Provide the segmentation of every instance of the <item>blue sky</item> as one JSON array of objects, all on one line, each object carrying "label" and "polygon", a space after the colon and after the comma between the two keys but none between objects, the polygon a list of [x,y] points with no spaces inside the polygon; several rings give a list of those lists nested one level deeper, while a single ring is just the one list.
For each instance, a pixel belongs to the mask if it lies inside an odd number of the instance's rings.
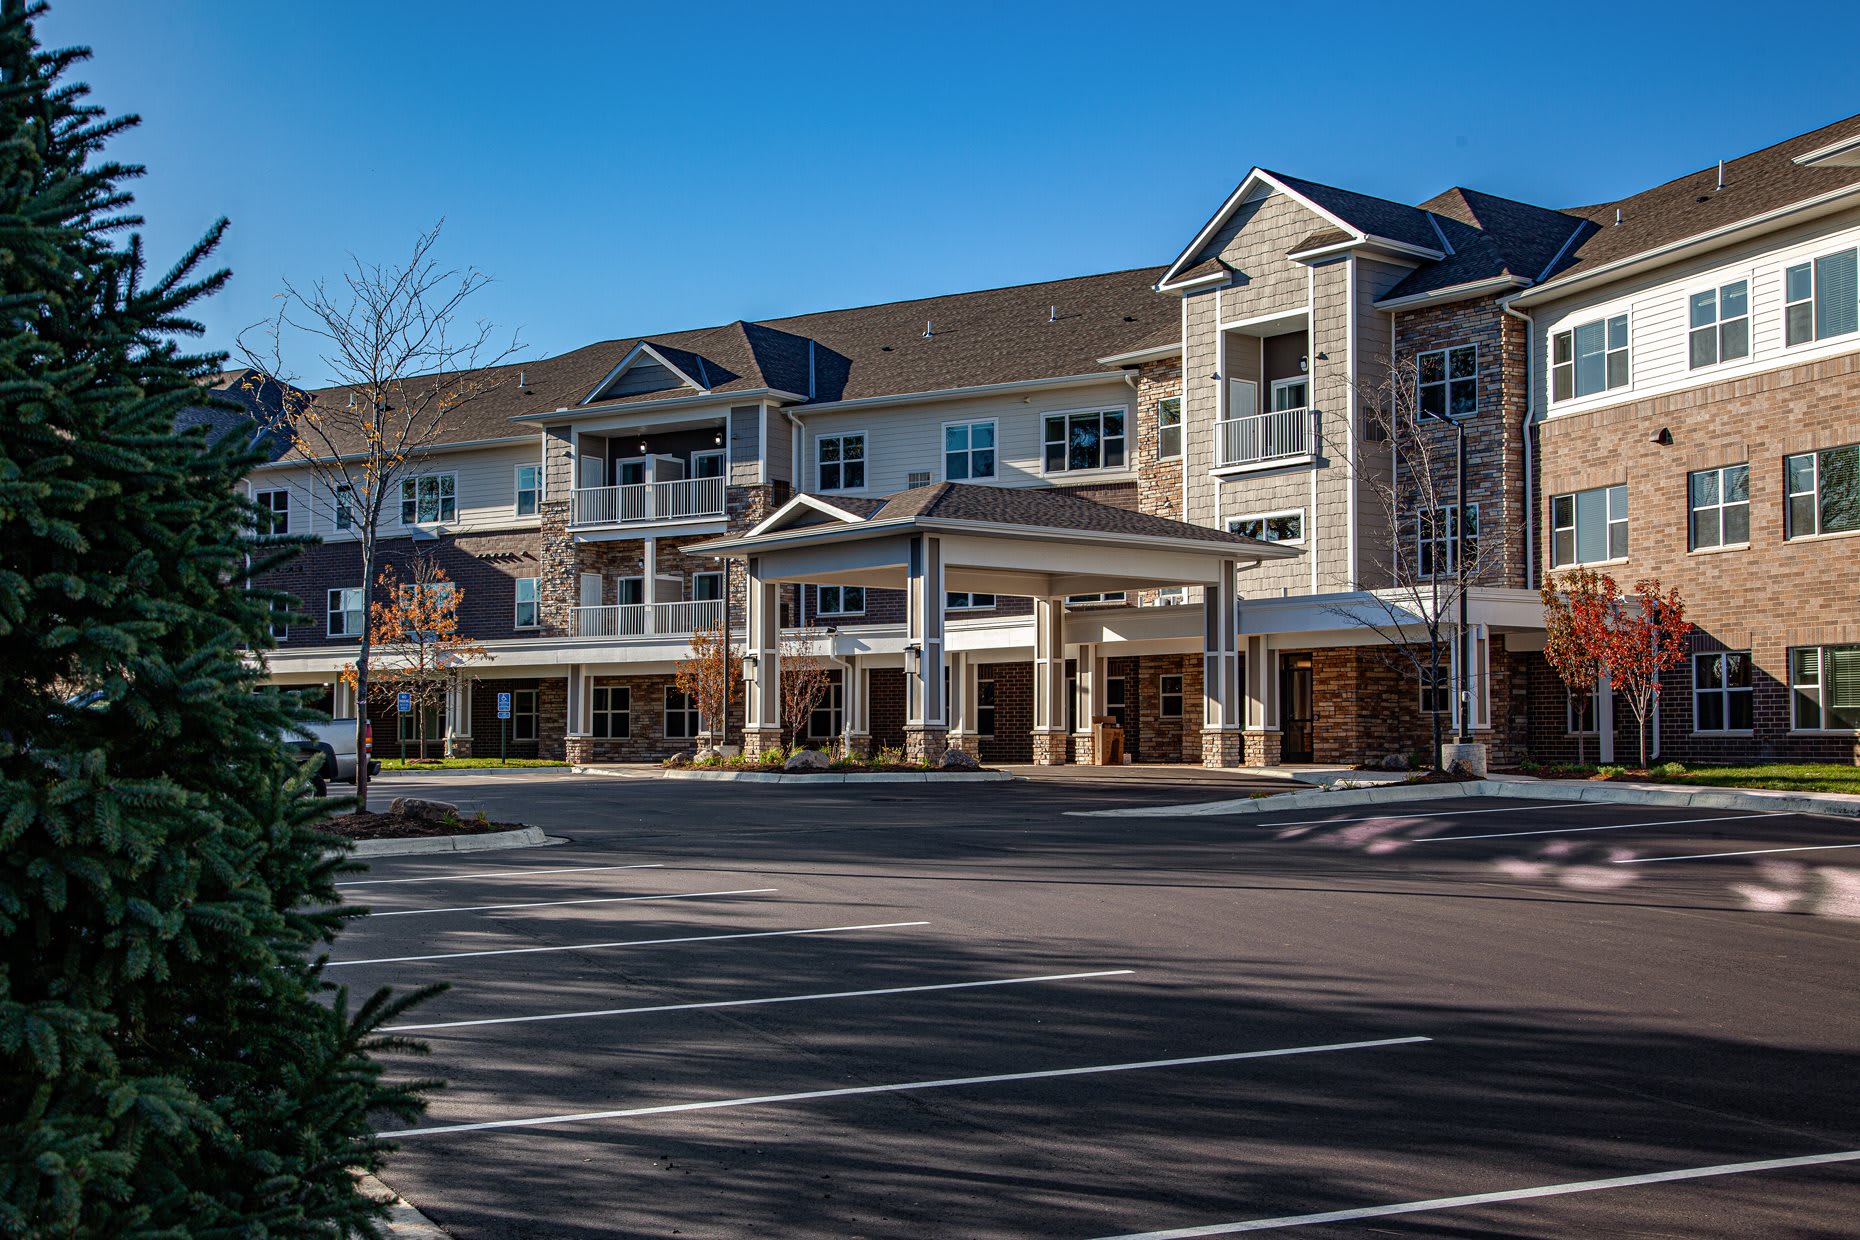
[{"label": "blue sky", "polygon": [[[443,258],[493,275],[474,313],[520,332],[534,358],[597,340],[1168,262],[1253,164],[1412,202],[1457,183],[1552,206],[1607,200],[1860,111],[1860,67],[1807,66],[1798,18],[1767,28],[1748,5],[1605,6],[1579,18],[1528,5],[1426,6],[1422,20],[1389,27],[1387,5],[1128,4],[750,4],[392,3],[57,0],[40,33],[47,44],[89,44],[96,56],[81,72],[105,107],[144,118],[114,154],[150,167],[137,192],[155,260],[166,262],[221,214],[233,222],[221,257],[236,277],[202,312],[214,347],[270,313],[279,283],[339,275],[348,254],[391,260],[443,215]],[[1822,11],[1815,47],[1857,46],[1860,7]]]}]

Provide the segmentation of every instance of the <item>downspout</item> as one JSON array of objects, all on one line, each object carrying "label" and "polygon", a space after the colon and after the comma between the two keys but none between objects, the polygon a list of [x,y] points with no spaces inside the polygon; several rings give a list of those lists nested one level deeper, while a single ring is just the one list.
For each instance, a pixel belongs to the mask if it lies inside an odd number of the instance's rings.
[{"label": "downspout", "polygon": [[791,486],[793,491],[797,493],[804,490],[802,468],[805,428],[800,420],[784,406],[779,406],[778,410],[791,427]]},{"label": "downspout", "polygon": [[1536,588],[1535,558],[1537,551],[1534,533],[1535,502],[1533,469],[1534,453],[1531,433],[1536,388],[1531,365],[1535,342],[1535,324],[1529,313],[1514,308],[1508,299],[1501,299],[1498,304],[1505,313],[1523,321],[1527,325],[1525,368],[1525,410],[1521,425],[1523,467],[1526,589]]}]

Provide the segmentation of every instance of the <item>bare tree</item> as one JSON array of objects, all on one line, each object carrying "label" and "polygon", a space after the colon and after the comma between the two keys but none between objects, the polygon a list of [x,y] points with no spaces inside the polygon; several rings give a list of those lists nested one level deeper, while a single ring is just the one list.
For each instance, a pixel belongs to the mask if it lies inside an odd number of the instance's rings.
[{"label": "bare tree", "polygon": [[788,748],[792,749],[799,740],[805,737],[810,717],[831,690],[831,670],[817,651],[822,635],[813,630],[801,630],[784,636],[780,655],[782,717]]},{"label": "bare tree", "polygon": [[1476,586],[1502,583],[1508,534],[1507,505],[1468,503],[1458,492],[1456,449],[1459,417],[1468,420],[1467,430],[1483,429],[1470,409],[1453,418],[1444,410],[1423,407],[1418,366],[1406,358],[1382,369],[1376,378],[1355,384],[1361,419],[1351,432],[1348,470],[1386,544],[1376,585],[1326,610],[1376,633],[1383,663],[1429,687],[1433,769],[1440,770],[1447,685],[1443,670],[1457,641],[1464,661],[1464,635],[1458,620],[1461,602]]},{"label": "bare tree", "polygon": [[[412,503],[414,521],[438,523],[448,498],[439,492],[398,494],[419,457],[444,437],[452,417],[464,405],[501,386],[507,377],[500,369],[520,348],[514,335],[506,346],[497,344],[490,324],[463,318],[464,304],[490,281],[482,272],[447,267],[432,256],[444,221],[417,237],[408,260],[400,264],[369,264],[357,259],[338,283],[283,284],[275,317],[242,333],[237,349],[252,373],[243,381],[258,394],[271,381],[281,388],[281,428],[306,468],[337,529],[351,531],[360,547],[362,582],[375,580],[384,520],[393,502]],[[375,623],[371,607],[364,610],[356,668],[357,754],[363,754]],[[316,393],[304,390],[283,358],[294,337],[307,339],[332,387]],[[367,762],[358,760],[356,792],[361,809],[367,810]]]},{"label": "bare tree", "polygon": [[[426,759],[427,721],[433,711],[444,712],[445,698],[465,666],[489,658],[485,648],[459,632],[459,609],[464,596],[431,552],[414,555],[403,578],[392,564],[383,569],[379,582],[381,597],[370,603],[377,643],[375,657],[381,662],[371,688],[376,700],[394,700],[402,691],[410,697],[421,761]],[[343,678],[358,691],[358,701],[366,702],[355,669],[344,668]]]}]

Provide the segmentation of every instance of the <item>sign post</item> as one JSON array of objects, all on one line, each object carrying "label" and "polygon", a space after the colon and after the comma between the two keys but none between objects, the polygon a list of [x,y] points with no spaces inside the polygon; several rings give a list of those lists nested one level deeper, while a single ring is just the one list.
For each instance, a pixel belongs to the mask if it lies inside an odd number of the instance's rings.
[{"label": "sign post", "polygon": [[[412,694],[407,689],[397,692],[396,701],[397,712],[401,715],[406,715],[412,713]],[[398,750],[402,761],[405,762],[405,729],[404,721],[397,729]]]},{"label": "sign post", "polygon": [[511,717],[512,694],[506,690],[496,694],[497,714],[500,721],[500,765],[507,765],[507,745],[509,721]]}]

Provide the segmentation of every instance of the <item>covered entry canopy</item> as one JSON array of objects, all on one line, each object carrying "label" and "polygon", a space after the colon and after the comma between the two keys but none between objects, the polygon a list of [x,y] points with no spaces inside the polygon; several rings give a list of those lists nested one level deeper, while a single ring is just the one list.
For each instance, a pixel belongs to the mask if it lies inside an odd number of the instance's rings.
[{"label": "covered entry canopy", "polygon": [[[746,561],[749,581],[746,748],[752,752],[779,741],[779,585],[796,581],[895,589],[907,593],[906,748],[910,755],[934,760],[946,746],[951,724],[969,709],[960,677],[951,686],[956,703],[945,702],[944,604],[947,591],[1027,596],[1034,599],[1034,760],[1064,761],[1065,597],[1195,584],[1204,588],[1204,759],[1220,766],[1239,763],[1235,572],[1244,563],[1301,554],[1297,549],[1101,504],[1066,491],[941,483],[902,492],[884,500],[798,495],[745,535],[690,546],[686,551]],[[1090,660],[1080,658],[1081,722],[1102,711],[1103,677]]]}]

